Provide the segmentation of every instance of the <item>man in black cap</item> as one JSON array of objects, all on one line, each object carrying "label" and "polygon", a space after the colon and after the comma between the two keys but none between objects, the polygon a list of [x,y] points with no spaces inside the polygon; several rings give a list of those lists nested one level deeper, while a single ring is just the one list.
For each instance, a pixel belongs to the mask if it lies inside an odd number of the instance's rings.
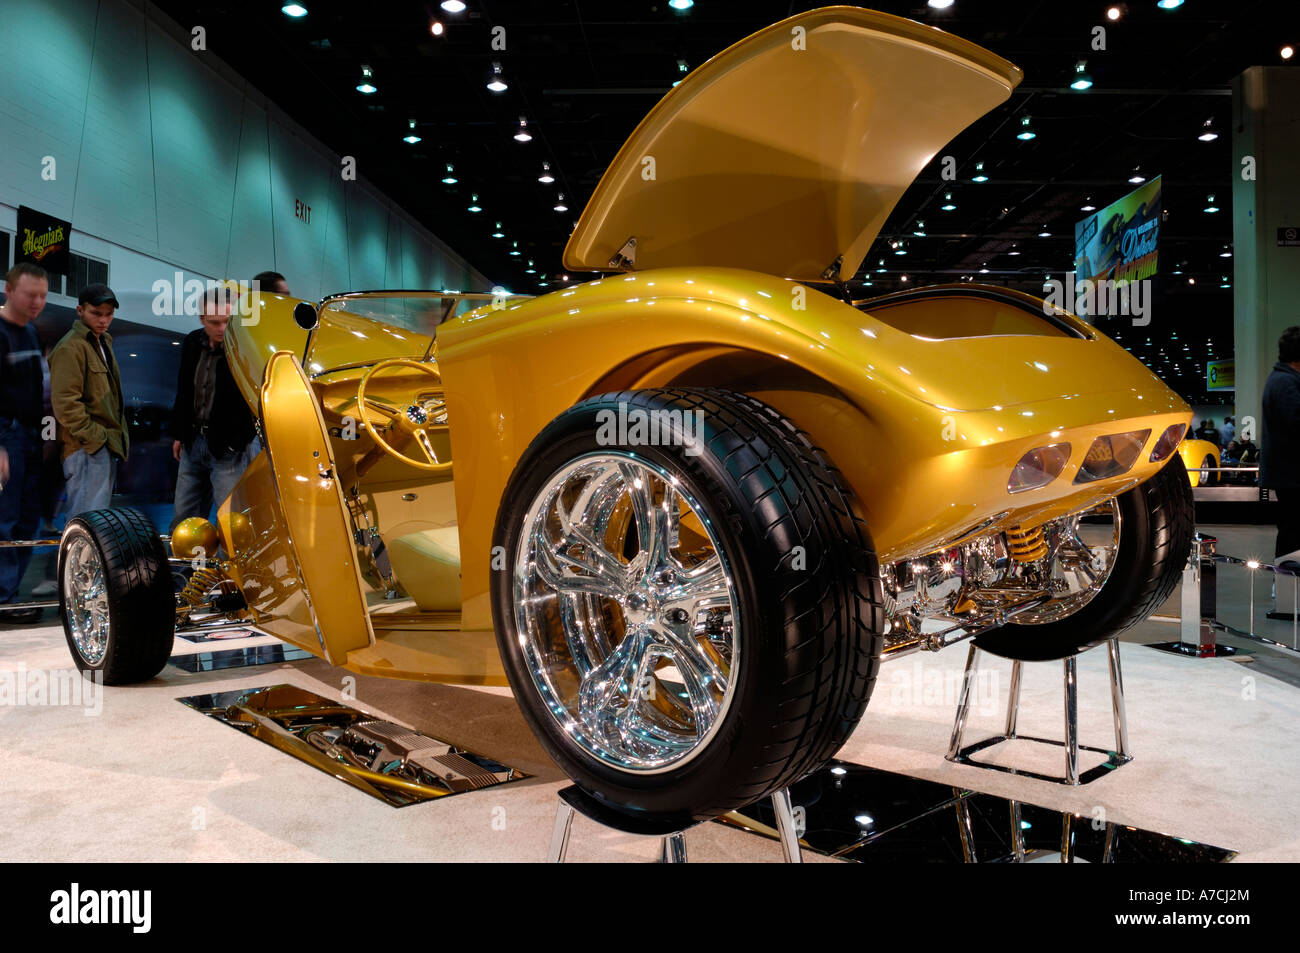
[{"label": "man in black cap", "polygon": [[128,457],[129,443],[119,368],[112,350],[112,338],[107,332],[119,302],[106,284],[96,283],[83,288],[78,295],[78,320],[51,353],[49,360],[51,377],[51,402],[63,439],[63,469],[67,484],[67,517],[109,506],[118,463]]},{"label": "man in black cap", "polygon": [[[44,370],[39,336],[32,324],[44,308],[48,291],[48,278],[44,269],[29,263],[18,263],[8,272],[5,282],[5,303],[0,309],[0,541],[33,539],[40,517],[39,477],[44,443],[40,432],[43,413]],[[31,548],[0,548],[0,605],[15,601],[21,579],[30,560]],[[0,610],[0,622],[15,624],[38,622],[43,612],[38,608]]]}]

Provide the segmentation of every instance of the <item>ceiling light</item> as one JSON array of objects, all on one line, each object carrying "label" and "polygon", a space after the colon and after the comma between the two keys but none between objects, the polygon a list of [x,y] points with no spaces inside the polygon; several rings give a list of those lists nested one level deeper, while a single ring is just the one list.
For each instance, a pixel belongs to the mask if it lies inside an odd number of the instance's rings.
[{"label": "ceiling light", "polygon": [[694,0],[669,0],[669,6],[674,9],[680,11],[684,11],[688,10],[693,6]]},{"label": "ceiling light", "polygon": [[1290,60],[1294,55],[1294,48],[1289,44],[1282,47],[1280,51],[1280,55],[1283,60]]},{"label": "ceiling light", "polygon": [[901,241],[896,244],[895,250],[895,255],[906,255],[907,251],[902,242]]},{"label": "ceiling light", "polygon": [[927,0],[929,7],[936,9],[947,9],[954,5],[955,0]]},{"label": "ceiling light", "polygon": [[533,260],[527,260],[528,267],[525,269],[525,273],[530,274],[535,274],[536,271]]},{"label": "ceiling light", "polygon": [[453,185],[457,183],[458,179],[454,174],[453,164],[447,162],[446,167],[446,173],[442,180],[443,184]]},{"label": "ceiling light", "polygon": [[1215,197],[1212,193],[1207,196],[1207,206],[1202,210],[1206,213],[1217,213],[1219,209],[1215,202]]},{"label": "ceiling light", "polygon": [[282,13],[293,18],[300,18],[306,16],[308,12],[306,8],[300,4],[296,3],[286,3],[282,8]]},{"label": "ceiling light", "polygon": [[487,84],[487,88],[495,93],[505,92],[508,88],[508,84],[504,80],[502,70],[500,63],[494,61],[491,66],[491,70]]},{"label": "ceiling light", "polygon": [[689,72],[689,67],[687,63],[684,59],[679,58],[677,61],[678,73],[685,74]]},{"label": "ceiling light", "polygon": [[1138,166],[1135,166],[1133,173],[1127,181],[1131,184],[1143,184],[1147,179],[1140,173]]},{"label": "ceiling light", "polygon": [[557,201],[553,209],[557,212],[564,212],[568,210],[567,204],[565,206],[563,193],[559,193]]},{"label": "ceiling light", "polygon": [[914,235],[918,237],[926,237],[926,234],[923,221],[917,220],[915,228]]},{"label": "ceiling light", "polygon": [[1123,15],[1124,11],[1121,6],[1112,6],[1107,9],[1106,13],[1107,19],[1113,22],[1118,21]]},{"label": "ceiling light", "polygon": [[1080,60],[1076,63],[1075,70],[1075,77],[1069,88],[1079,91],[1086,90],[1092,87],[1093,82],[1086,72],[1086,61]]},{"label": "ceiling light", "polygon": [[1158,0],[1157,7],[1166,10],[1175,10],[1183,4],[1183,0]]},{"label": "ceiling light", "polygon": [[1092,204],[1091,196],[1085,198],[1085,204],[1081,206],[1081,210],[1087,212],[1091,212],[1096,210],[1096,206]]},{"label": "ceiling light", "polygon": [[443,35],[445,27],[439,20],[433,20],[430,25],[430,31],[432,35],[437,36]]},{"label": "ceiling light", "polygon": [[983,183],[988,181],[988,177],[983,174],[984,163],[982,161],[976,163],[976,170],[977,174],[971,180],[976,183]]},{"label": "ceiling light", "polygon": [[1038,234],[1038,238],[1051,238],[1051,232],[1045,229]]},{"label": "ceiling light", "polygon": [[520,253],[518,249],[518,242],[514,241],[512,244],[512,249],[509,253],[509,255],[514,256],[519,256]]},{"label": "ceiling light", "polygon": [[941,209],[945,211],[951,211],[956,209],[955,205],[952,201],[952,193],[945,193],[945,204],[941,206]]},{"label": "ceiling light", "polygon": [[1203,124],[1198,139],[1204,142],[1215,141],[1218,137],[1218,133],[1214,125],[1213,118],[1206,120]]},{"label": "ceiling light", "polygon": [[1030,118],[1027,114],[1021,121],[1021,130],[1017,135],[1018,140],[1027,141],[1036,138],[1036,133],[1032,130]]},{"label": "ceiling light", "polygon": [[368,66],[362,66],[362,82],[355,87],[357,91],[366,94],[374,94],[378,89],[369,81],[373,76],[372,69]]},{"label": "ceiling light", "polygon": [[551,173],[549,163],[544,161],[542,172],[538,179],[539,182],[543,184],[551,184],[555,182],[555,179]]},{"label": "ceiling light", "polygon": [[1223,249],[1220,253],[1219,257],[1226,258],[1230,258],[1234,256],[1229,245],[1224,245]]},{"label": "ceiling light", "polygon": [[368,82],[364,81],[362,83],[356,86],[356,90],[364,94],[372,94],[377,92],[377,88]]},{"label": "ceiling light", "polygon": [[416,125],[414,120],[410,120],[408,125],[411,131],[407,136],[403,137],[403,141],[409,144],[415,144],[421,142],[422,138],[414,133],[415,125]]},{"label": "ceiling light", "polygon": [[907,275],[903,275],[899,278],[901,282],[908,282],[909,280],[909,276]]},{"label": "ceiling light", "polygon": [[477,194],[473,193],[471,197],[471,203],[468,207],[468,211],[472,213],[477,213],[482,211],[482,208],[479,206]]},{"label": "ceiling light", "polygon": [[501,239],[505,237],[502,228],[502,223],[496,222],[494,231],[491,236],[496,239]]},{"label": "ceiling light", "polygon": [[1230,281],[1227,276],[1221,276],[1221,280],[1220,289],[1226,289],[1231,287]]},{"label": "ceiling light", "polygon": [[979,274],[988,274],[989,270],[985,262],[979,270]]},{"label": "ceiling light", "polygon": [[466,4],[461,0],[442,0],[441,8],[447,12],[454,14],[463,12],[466,8]]},{"label": "ceiling light", "polygon": [[514,135],[514,139],[522,143],[532,141],[532,136],[528,131],[526,125],[526,120],[521,117],[519,131]]},{"label": "ceiling light", "polygon": [[1013,243],[1010,250],[1008,251],[1008,255],[1013,256],[1017,256],[1022,253],[1018,250],[1017,244]]}]

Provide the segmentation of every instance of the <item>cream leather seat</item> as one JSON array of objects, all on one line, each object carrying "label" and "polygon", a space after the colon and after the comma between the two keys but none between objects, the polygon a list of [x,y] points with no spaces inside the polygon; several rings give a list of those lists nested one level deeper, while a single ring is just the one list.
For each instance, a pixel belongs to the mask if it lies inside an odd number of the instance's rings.
[{"label": "cream leather seat", "polygon": [[395,538],[387,543],[387,550],[393,572],[399,582],[420,609],[438,611],[458,611],[461,607],[459,536],[457,526],[449,526],[406,534]]}]

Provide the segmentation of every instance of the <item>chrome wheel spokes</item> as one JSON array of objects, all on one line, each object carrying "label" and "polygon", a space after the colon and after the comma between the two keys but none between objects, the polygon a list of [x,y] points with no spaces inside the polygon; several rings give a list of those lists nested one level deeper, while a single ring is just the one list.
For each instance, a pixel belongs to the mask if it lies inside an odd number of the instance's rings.
[{"label": "chrome wheel spokes", "polygon": [[731,699],[738,661],[736,601],[725,557],[701,507],[668,473],[632,455],[610,453],[578,459],[552,476],[531,504],[515,559],[516,620],[526,665],[547,707],[562,728],[593,756],[623,770],[651,772],[671,768],[689,759],[714,733]]},{"label": "chrome wheel spokes", "polygon": [[76,536],[70,543],[64,560],[62,589],[73,640],[78,652],[87,663],[94,665],[101,661],[106,651],[110,627],[110,620],[106,581],[98,551],[92,541],[84,536]]}]

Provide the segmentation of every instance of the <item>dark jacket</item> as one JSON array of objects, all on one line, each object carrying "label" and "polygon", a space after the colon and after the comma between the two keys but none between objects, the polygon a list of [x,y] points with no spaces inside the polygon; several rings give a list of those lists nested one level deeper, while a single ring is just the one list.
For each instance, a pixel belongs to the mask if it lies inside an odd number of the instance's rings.
[{"label": "dark jacket", "polygon": [[[206,436],[210,452],[215,456],[223,458],[241,452],[256,435],[253,416],[228,367],[224,349],[216,366],[214,395]],[[183,342],[177,388],[170,429],[173,438],[181,441],[186,448],[190,448],[196,435],[194,412],[195,376],[201,353],[208,346],[206,330],[200,328],[187,336]]]},{"label": "dark jacket", "polygon": [[66,458],[81,449],[92,455],[105,445],[120,459],[125,460],[129,453],[129,440],[119,368],[113,352],[111,334],[101,334],[102,354],[93,331],[79,318],[51,352],[49,359],[52,409],[59,425],[63,445],[62,456]]},{"label": "dark jacket", "polygon": [[1278,362],[1265,382],[1262,398],[1261,450],[1259,481],[1260,486],[1274,488],[1300,488],[1300,373],[1286,363]]}]

